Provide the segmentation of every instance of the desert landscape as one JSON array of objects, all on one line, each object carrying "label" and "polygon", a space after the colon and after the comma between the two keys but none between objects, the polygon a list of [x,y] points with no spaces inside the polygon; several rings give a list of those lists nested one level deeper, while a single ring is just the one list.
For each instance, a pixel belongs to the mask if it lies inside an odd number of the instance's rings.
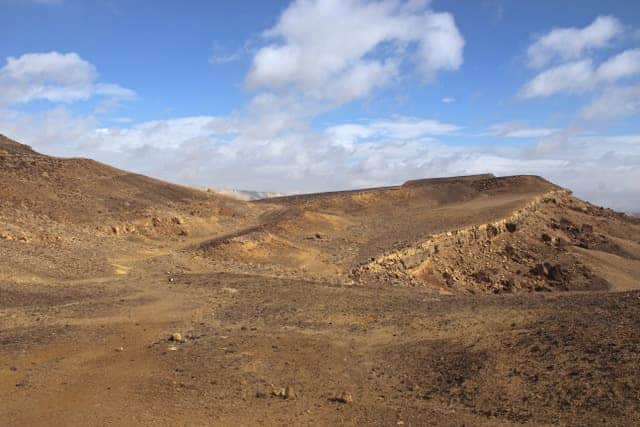
[{"label": "desert landscape", "polygon": [[489,174],[408,181],[399,186],[269,198],[252,201],[238,200],[219,193],[175,185],[85,159],[49,157],[6,137],[0,139],[0,420],[6,426],[65,425],[421,425],[482,426],[535,425],[639,425],[640,416],[640,219],[576,199],[569,190],[536,176],[496,176]]}]

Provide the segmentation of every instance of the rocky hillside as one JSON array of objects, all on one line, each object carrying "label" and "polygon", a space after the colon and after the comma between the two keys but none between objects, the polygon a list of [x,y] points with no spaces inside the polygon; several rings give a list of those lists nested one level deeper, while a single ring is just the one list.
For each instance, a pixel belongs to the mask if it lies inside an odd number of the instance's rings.
[{"label": "rocky hillside", "polygon": [[[552,190],[534,199],[510,215],[495,221],[435,234],[423,241],[385,254],[353,270],[353,277],[359,283],[384,282],[394,284],[432,286],[436,284],[444,290],[474,292],[514,292],[519,290],[534,291],[569,290],[597,290],[633,288],[640,275],[640,220],[586,203],[572,197],[567,190]],[[629,266],[622,269],[612,264]]]},{"label": "rocky hillside", "polygon": [[141,175],[120,170],[89,159],[52,157],[36,152],[29,147],[0,135],[0,252],[5,264],[0,276],[12,274],[28,275],[31,271],[46,275],[70,277],[102,274],[111,270],[106,259],[119,253],[133,250],[147,239],[185,240],[188,236],[205,235],[251,221],[255,211],[245,203],[228,197],[168,183]]},{"label": "rocky hillside", "polygon": [[138,247],[149,239],[185,242],[185,251],[201,260],[235,272],[249,271],[269,276],[328,281],[338,284],[380,284],[429,287],[444,293],[498,293],[528,291],[625,289],[633,286],[640,276],[640,231],[638,219],[584,203],[565,190],[537,176],[496,177],[490,174],[409,181],[400,186],[279,197],[247,202],[216,193],[175,185],[85,159],[62,159],[39,154],[29,147],[1,137],[0,150],[0,248],[24,273],[40,263],[25,260],[49,258],[51,263],[72,259],[79,253],[95,254],[81,259],[108,270],[103,253],[126,250],[127,244]]},{"label": "rocky hillside", "polygon": [[[536,176],[495,177],[491,175],[472,176],[409,181],[401,186],[338,192],[279,197],[255,202],[261,206],[271,206],[279,213],[257,227],[245,229],[202,247],[201,255],[219,260],[223,258],[240,270],[248,267],[269,274],[330,280],[340,283],[403,285],[428,287],[447,293],[497,293],[526,291],[626,289],[640,277],[640,260],[638,219],[587,204],[572,196],[570,192]],[[618,262],[628,266],[623,272],[610,267]]]}]

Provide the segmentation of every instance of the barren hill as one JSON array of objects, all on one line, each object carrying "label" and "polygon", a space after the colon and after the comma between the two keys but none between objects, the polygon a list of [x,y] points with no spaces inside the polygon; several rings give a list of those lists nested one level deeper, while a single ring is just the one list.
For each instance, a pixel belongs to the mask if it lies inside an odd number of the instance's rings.
[{"label": "barren hill", "polygon": [[23,274],[38,272],[48,276],[81,277],[108,273],[107,257],[116,255],[133,242],[112,238],[116,236],[127,236],[138,241],[157,238],[173,240],[184,238],[190,233],[209,233],[224,227],[232,227],[239,221],[249,220],[252,211],[244,203],[219,195],[171,184],[137,174],[127,172],[87,159],[73,159],[50,157],[33,151],[30,147],[0,136],[0,242],[0,250],[6,264],[0,276],[5,278],[8,271]]},{"label": "barren hill", "polygon": [[171,184],[136,174],[127,172],[87,159],[69,159],[46,156],[33,151],[30,147],[18,143],[0,135],[0,196],[4,202],[2,208],[6,209],[19,205],[33,214],[45,215],[59,221],[78,223],[97,223],[109,219],[125,220],[139,217],[159,207],[164,211],[171,209],[184,210],[186,205],[218,199],[233,205],[230,199],[185,187]]},{"label": "barren hill", "polygon": [[0,154],[4,154],[6,155],[10,154],[17,155],[37,155],[36,151],[33,151],[31,147],[27,145],[21,144],[6,137],[0,134]]},{"label": "barren hill", "polygon": [[[279,214],[257,227],[251,227],[228,236],[218,237],[199,246],[200,253],[215,259],[230,259],[241,263],[240,270],[249,262],[256,269],[288,275],[310,277],[342,283],[380,283],[431,287],[444,292],[503,292],[627,288],[639,277],[640,248],[636,243],[640,237],[636,219],[588,204],[571,196],[570,192],[536,176],[495,177],[491,175],[472,176],[409,181],[401,186],[264,199],[253,204],[274,207]],[[632,268],[622,272],[610,267],[616,258]],[[585,255],[597,254],[599,261]]]},{"label": "barren hill", "polygon": [[6,425],[337,425],[638,425],[640,421],[640,381],[637,374],[640,352],[640,220],[580,201],[567,190],[536,176],[497,177],[490,175],[413,180],[399,186],[283,197],[247,202],[167,183],[83,159],[62,159],[39,154],[27,146],[0,136],[0,417]]}]

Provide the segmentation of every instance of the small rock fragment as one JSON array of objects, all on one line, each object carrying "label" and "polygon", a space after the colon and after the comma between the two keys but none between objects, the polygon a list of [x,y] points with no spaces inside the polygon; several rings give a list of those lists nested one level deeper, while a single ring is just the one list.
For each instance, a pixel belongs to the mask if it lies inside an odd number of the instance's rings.
[{"label": "small rock fragment", "polygon": [[8,232],[0,232],[0,239],[8,240],[10,241],[15,240],[14,236],[13,236]]},{"label": "small rock fragment", "polygon": [[178,342],[182,343],[183,341],[184,343],[184,339],[180,333],[176,332],[169,337],[169,341]]},{"label": "small rock fragment", "polygon": [[286,392],[285,388],[279,387],[274,387],[271,393],[273,396],[285,398],[286,394]]},{"label": "small rock fragment", "polygon": [[550,265],[548,268],[548,275],[547,275],[550,280],[557,281],[559,282],[563,280],[563,273],[562,268],[558,265]]},{"label": "small rock fragment", "polygon": [[297,395],[293,386],[289,385],[288,385],[285,390],[285,394],[284,396],[286,399],[293,400],[297,398]]},{"label": "small rock fragment", "polygon": [[352,394],[346,391],[343,391],[340,395],[334,398],[333,400],[337,402],[346,404],[347,403],[353,403],[353,399]]}]

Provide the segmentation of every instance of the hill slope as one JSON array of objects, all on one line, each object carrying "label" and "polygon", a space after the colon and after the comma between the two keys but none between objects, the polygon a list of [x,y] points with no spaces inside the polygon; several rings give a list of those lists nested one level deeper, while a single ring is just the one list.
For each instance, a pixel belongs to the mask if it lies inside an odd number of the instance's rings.
[{"label": "hill slope", "polygon": [[34,151],[30,148],[0,135],[0,253],[4,258],[5,265],[0,278],[11,274],[28,275],[35,272],[51,277],[90,277],[96,274],[105,275],[110,269],[107,257],[123,252],[132,251],[136,243],[112,238],[116,236],[138,238],[138,246],[144,238],[183,239],[189,234],[207,234],[225,227],[231,227],[252,215],[252,210],[243,202],[215,194],[167,183],[141,175],[127,172],[87,159],[71,159],[50,157]]},{"label": "hill slope", "polygon": [[35,214],[44,215],[58,221],[78,223],[98,223],[105,219],[131,219],[145,214],[157,207],[181,210],[192,203],[210,201],[214,199],[225,202],[230,205],[240,206],[227,198],[189,188],[167,183],[140,175],[127,172],[87,159],[66,159],[47,156],[37,153],[29,147],[10,140],[0,135],[0,196],[4,202],[2,208],[7,210],[18,205]]},{"label": "hill slope", "polygon": [[[280,213],[260,225],[203,243],[198,249],[201,256],[237,262],[237,272],[246,269],[249,262],[253,271],[286,276],[312,278],[344,283],[378,283],[432,287],[443,292],[503,292],[627,288],[640,277],[640,228],[636,219],[585,203],[571,196],[570,192],[536,176],[495,177],[491,175],[472,176],[409,181],[402,186],[272,198],[253,203],[275,208]],[[612,273],[611,256],[628,266],[624,273]],[[596,259],[609,259],[606,266]]]}]

